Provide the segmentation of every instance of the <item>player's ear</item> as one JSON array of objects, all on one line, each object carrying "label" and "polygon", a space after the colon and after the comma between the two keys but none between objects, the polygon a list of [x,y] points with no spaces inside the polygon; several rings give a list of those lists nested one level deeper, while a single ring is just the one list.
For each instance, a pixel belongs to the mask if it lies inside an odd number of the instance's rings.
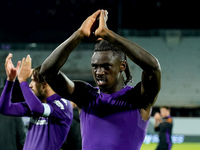
[{"label": "player's ear", "polygon": [[45,82],[42,84],[43,88],[46,88],[48,84]]},{"label": "player's ear", "polygon": [[120,67],[120,72],[121,72],[125,71],[126,67],[126,61],[122,61]]}]

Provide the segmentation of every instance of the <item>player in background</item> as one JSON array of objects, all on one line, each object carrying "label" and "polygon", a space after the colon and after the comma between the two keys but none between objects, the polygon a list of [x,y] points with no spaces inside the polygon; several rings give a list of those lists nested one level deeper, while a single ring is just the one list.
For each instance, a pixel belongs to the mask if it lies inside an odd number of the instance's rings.
[{"label": "player in background", "polygon": [[155,122],[155,123],[154,127],[155,131],[159,132],[159,143],[156,149],[157,150],[171,150],[172,146],[172,139],[171,139],[173,123],[172,116],[170,114],[170,108],[166,106],[162,106],[160,109],[160,113],[158,112],[156,112],[154,116]]},{"label": "player in background", "polygon": [[[60,150],[60,149],[66,138],[69,131],[70,127],[73,117],[73,109],[71,103],[67,100],[63,98],[56,94],[42,77],[39,73],[41,67],[39,66],[32,70],[31,65],[32,61],[29,55],[21,61],[18,61],[16,68],[14,66],[11,59],[13,54],[9,54],[6,59],[5,64],[5,68],[7,76],[7,80],[3,91],[1,95],[0,104],[0,113],[5,115],[16,116],[27,116],[31,117],[26,139],[23,150]],[[12,103],[11,101],[11,97],[15,80],[17,76],[19,81],[20,85],[25,101],[26,102]],[[27,79],[31,76],[31,82],[28,86]]]}]

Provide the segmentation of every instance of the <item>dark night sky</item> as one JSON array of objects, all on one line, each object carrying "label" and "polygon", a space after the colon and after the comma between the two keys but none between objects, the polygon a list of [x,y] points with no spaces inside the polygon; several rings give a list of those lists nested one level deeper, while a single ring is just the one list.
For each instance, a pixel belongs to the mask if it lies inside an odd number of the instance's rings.
[{"label": "dark night sky", "polygon": [[200,27],[197,1],[161,0],[27,0],[22,0],[18,1],[14,0],[1,1],[0,10],[0,38],[1,42],[61,42],[73,33],[89,15],[98,9],[107,9],[109,13],[108,28],[116,32],[118,28],[127,29],[172,29],[176,28],[187,29],[195,29]]}]

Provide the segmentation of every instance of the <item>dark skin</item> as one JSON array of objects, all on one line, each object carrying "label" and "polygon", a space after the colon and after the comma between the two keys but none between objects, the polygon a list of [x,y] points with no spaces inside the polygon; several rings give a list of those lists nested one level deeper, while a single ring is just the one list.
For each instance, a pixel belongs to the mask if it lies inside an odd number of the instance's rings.
[{"label": "dark skin", "polygon": [[117,56],[113,56],[113,52],[109,51],[103,51],[101,52],[95,52],[91,58],[92,72],[94,78],[101,91],[108,94],[113,93],[120,90],[124,85],[124,82],[122,76],[122,72],[125,68],[125,64],[121,62],[119,58]]},{"label": "dark skin", "polygon": [[[141,87],[140,91],[142,96],[144,96],[149,105],[145,108],[140,109],[140,112],[143,119],[146,120],[150,117],[152,107],[156,100],[161,87],[161,69],[158,60],[152,55],[143,48],[135,43],[126,39],[119,35],[108,29],[106,22],[107,22],[108,15],[107,11],[103,10],[98,10],[86,19],[82,24],[80,28],[76,31],[65,41],[54,50],[46,60],[42,63],[41,73],[54,90],[62,96],[66,98],[68,94],[73,94],[75,87],[74,82],[68,78],[62,73],[58,74],[60,69],[64,64],[67,60],[70,54],[75,48],[75,47],[88,38],[95,40],[104,39],[111,43],[120,49],[128,56],[131,61],[141,67],[143,71],[141,81]],[[102,92],[110,94],[116,92],[120,90],[124,87],[124,82],[122,74],[126,67],[126,63],[122,61],[115,55],[113,55],[111,51],[99,51],[94,53],[91,59],[92,70],[93,76],[97,84]],[[63,86],[59,89],[58,86]],[[96,28],[97,22],[98,24]],[[60,84],[57,83],[60,82]]]}]

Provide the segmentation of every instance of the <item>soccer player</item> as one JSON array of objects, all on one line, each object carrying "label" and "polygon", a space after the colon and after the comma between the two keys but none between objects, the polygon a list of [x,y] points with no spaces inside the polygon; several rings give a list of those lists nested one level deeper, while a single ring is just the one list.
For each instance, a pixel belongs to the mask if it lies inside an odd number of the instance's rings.
[{"label": "soccer player", "polygon": [[[161,69],[157,59],[143,48],[135,43],[128,40],[115,33],[107,28],[108,11],[104,10],[97,10],[83,22],[80,28],[76,31],[65,41],[54,50],[41,65],[41,70],[40,72],[50,86],[60,95],[73,101],[81,109],[80,116],[81,123],[82,145],[82,150],[139,150],[143,142],[151,113],[152,107],[156,100],[160,89]],[[99,41],[95,47],[94,53],[91,58],[92,73],[97,85],[97,88],[83,81],[78,80],[74,81],[70,80],[64,73],[60,72],[60,68],[64,65],[71,52],[75,49],[75,47],[88,38]],[[130,72],[126,58],[127,55],[133,63],[138,65],[143,69],[142,78],[134,87],[127,85],[131,78]],[[124,78],[124,73],[127,77]]]},{"label": "soccer player", "polygon": [[[35,68],[32,72],[31,65],[31,58],[28,54],[26,58],[24,58],[18,62],[16,69],[11,60],[13,54],[9,54],[6,59],[5,64],[5,68],[7,76],[7,80],[3,91],[1,96],[0,103],[0,113],[5,115],[16,116],[29,116],[31,117],[26,139],[23,150],[60,150],[60,149],[66,138],[69,131],[70,127],[73,117],[73,109],[71,103],[67,100],[61,97],[55,93],[42,77],[39,73],[40,69],[40,66]],[[11,96],[15,80],[17,76],[18,72],[18,78],[25,102],[11,103]],[[31,75],[31,82],[29,86],[26,81]]]},{"label": "soccer player", "polygon": [[160,109],[160,114],[159,112],[155,113],[154,117],[155,121],[154,129],[159,132],[159,143],[156,149],[157,150],[171,150],[172,146],[172,142],[171,138],[172,132],[173,123],[172,118],[170,114],[170,108],[166,106],[162,106]]}]

